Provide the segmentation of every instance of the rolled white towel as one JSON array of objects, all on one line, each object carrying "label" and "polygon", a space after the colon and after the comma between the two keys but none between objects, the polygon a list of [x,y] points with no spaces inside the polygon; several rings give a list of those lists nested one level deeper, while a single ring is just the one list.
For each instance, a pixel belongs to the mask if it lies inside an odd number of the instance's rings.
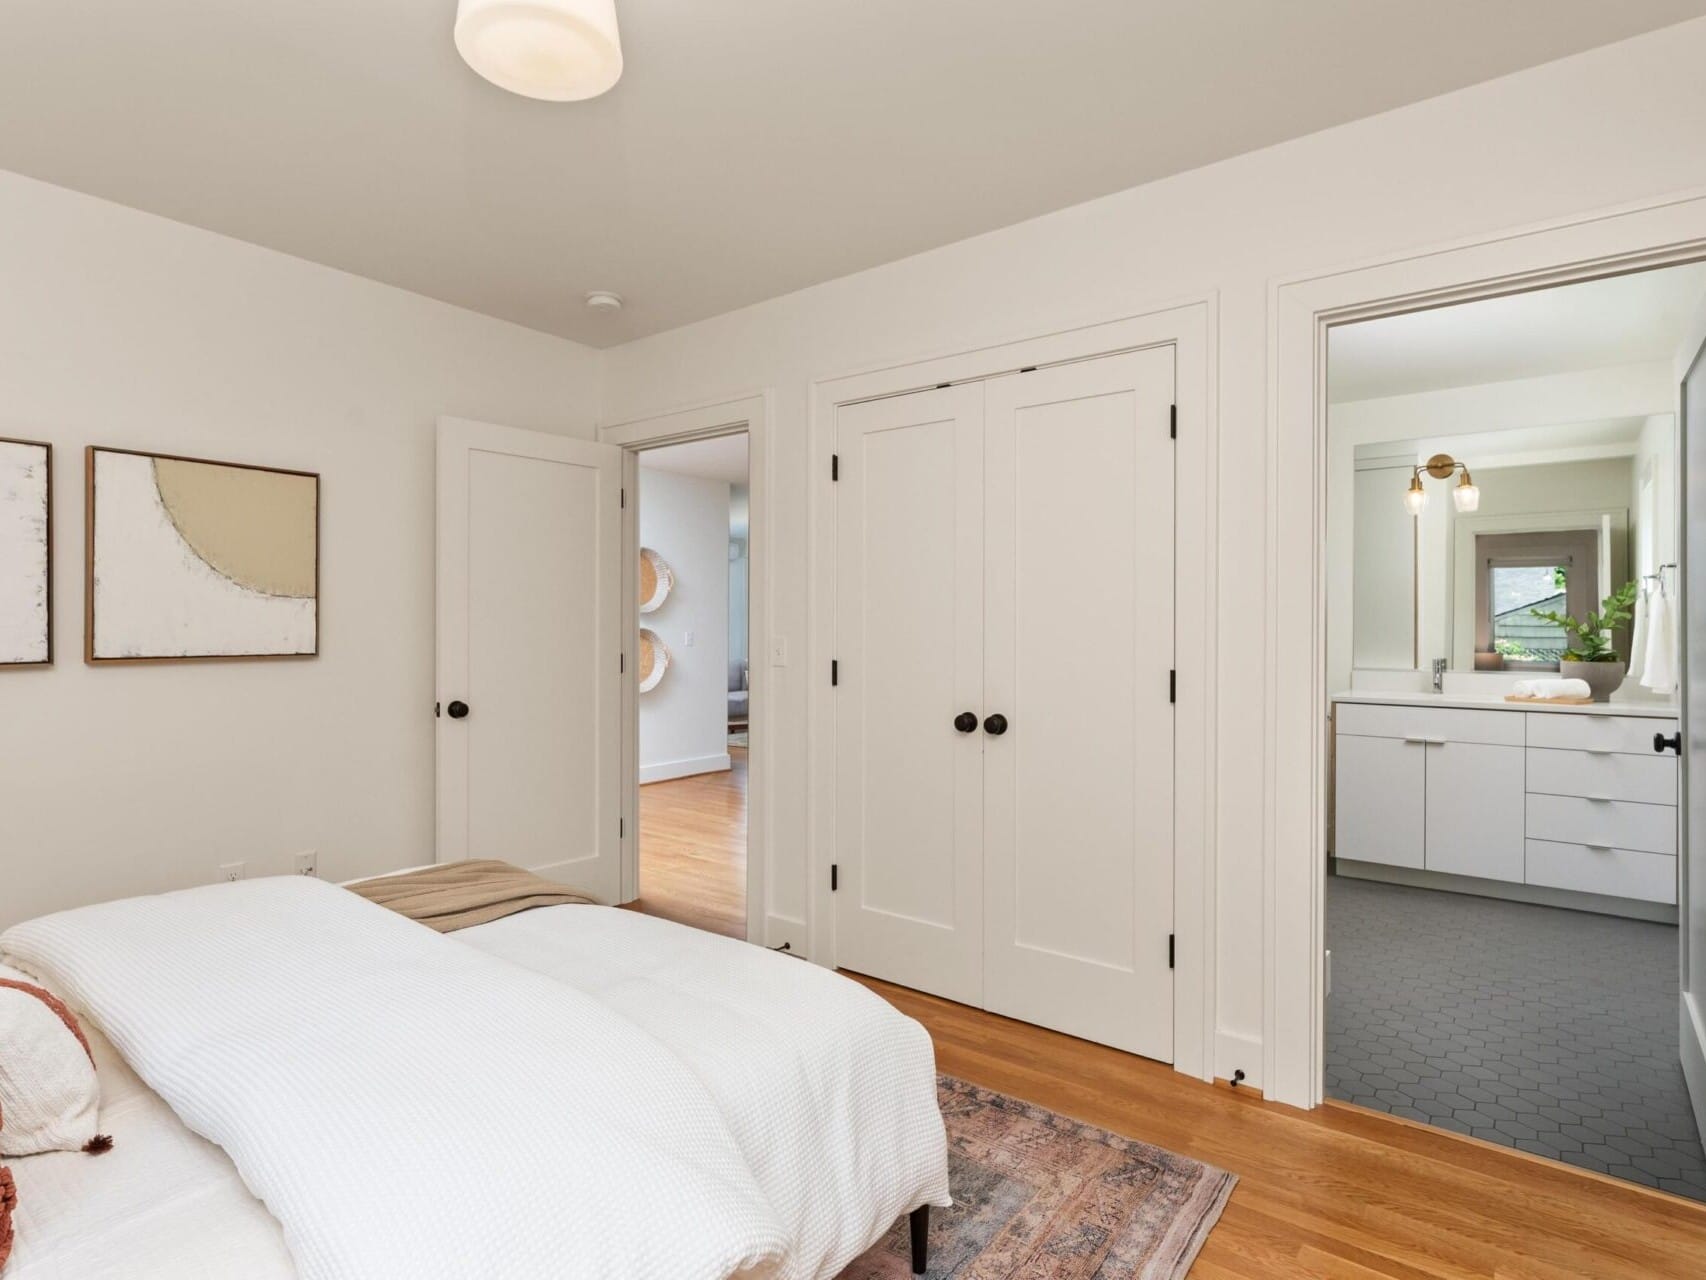
[{"label": "rolled white towel", "polygon": [[1576,678],[1553,678],[1519,679],[1512,688],[1516,696],[1546,699],[1584,698],[1592,696],[1592,690],[1586,681]]}]

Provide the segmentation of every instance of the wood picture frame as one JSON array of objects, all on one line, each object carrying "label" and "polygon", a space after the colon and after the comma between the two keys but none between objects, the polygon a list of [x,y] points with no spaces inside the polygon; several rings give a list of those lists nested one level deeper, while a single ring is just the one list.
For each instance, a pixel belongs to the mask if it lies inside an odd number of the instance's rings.
[{"label": "wood picture frame", "polygon": [[[52,460],[53,448],[51,442],[20,438],[0,437],[0,448],[8,447],[29,450],[39,450],[41,455],[43,500],[42,509],[43,525],[40,544],[42,622],[41,627],[41,658],[25,657],[13,658],[0,651],[0,670],[50,667],[54,661],[53,644],[53,506]],[[9,599],[6,603],[8,608],[14,607]],[[26,548],[31,560],[36,557]],[[25,594],[25,589],[20,588],[20,598]],[[0,534],[6,531],[0,524]]]},{"label": "wood picture frame", "polygon": [[[89,665],[239,661],[318,657],[320,628],[320,476],[317,472],[105,446],[85,448],[85,539],[84,658]],[[290,541],[309,538],[312,547],[291,546],[287,554],[274,557],[281,539],[266,536],[272,526],[289,529]],[[124,540],[105,540],[103,519],[129,523]],[[159,634],[174,627],[185,634],[181,652]],[[269,482],[279,480],[304,481],[302,488]]]}]

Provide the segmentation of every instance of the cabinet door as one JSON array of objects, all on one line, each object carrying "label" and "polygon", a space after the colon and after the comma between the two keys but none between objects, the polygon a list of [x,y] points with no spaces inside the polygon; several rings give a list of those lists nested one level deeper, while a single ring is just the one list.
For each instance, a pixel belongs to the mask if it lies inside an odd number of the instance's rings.
[{"label": "cabinet door", "polygon": [[1365,737],[1341,733],[1337,738],[1335,856],[1345,859],[1419,869],[1424,867],[1426,807],[1426,744],[1401,738]]},{"label": "cabinet door", "polygon": [[846,406],[837,415],[837,641],[837,958],[840,966],[973,1005],[981,1004],[983,931],[982,730],[957,730],[955,716],[983,710],[983,509],[982,386],[970,384]]},{"label": "cabinet door", "polygon": [[1169,671],[1173,664],[1174,467],[1168,422],[1173,396],[1173,352],[1167,346],[991,380],[987,390],[986,712],[1005,715],[1009,729],[985,736],[986,1008],[1160,1060],[1172,1059],[1173,756],[1174,740]]},{"label": "cabinet door", "polygon": [[1522,747],[1449,742],[1427,745],[1426,870],[1521,883],[1525,877],[1525,751]]}]

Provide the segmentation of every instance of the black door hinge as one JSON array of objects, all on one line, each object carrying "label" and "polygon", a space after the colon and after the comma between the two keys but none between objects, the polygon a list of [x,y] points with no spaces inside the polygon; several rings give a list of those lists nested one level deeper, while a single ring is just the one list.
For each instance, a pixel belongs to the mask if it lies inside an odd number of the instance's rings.
[{"label": "black door hinge", "polygon": [[1176,935],[1169,933],[1168,946],[1168,966],[1170,970],[1175,969],[1176,949],[1175,943]]},{"label": "black door hinge", "polygon": [[625,838],[625,819],[619,816],[619,840]]},{"label": "black door hinge", "polygon": [[1017,371],[1022,374],[1037,371],[1037,366],[1030,366],[1022,367]]},{"label": "black door hinge", "polygon": [[1169,672],[1169,704],[1176,703],[1176,687],[1177,683],[1176,678],[1176,669]]},{"label": "black door hinge", "polygon": [[831,869],[831,892],[838,891],[838,864],[832,864]]},{"label": "black door hinge", "polygon": [[838,686],[839,682],[839,665],[838,660],[832,659],[831,668],[831,682],[832,686]]},{"label": "black door hinge", "polygon": [[441,703],[436,701],[435,700],[434,711],[435,718],[439,718],[441,715]]},{"label": "black door hinge", "polygon": [[625,653],[619,653],[619,674],[625,673]]},{"label": "black door hinge", "polygon": [[624,487],[619,490],[620,498],[620,507],[625,510],[626,502],[625,500],[626,496],[626,492]]},{"label": "black door hinge", "polygon": [[1170,405],[1170,439],[1177,439],[1177,427],[1178,423],[1177,404]]},{"label": "black door hinge", "polygon": [[832,454],[831,464],[831,476],[832,482],[838,481],[839,477],[839,454]]}]

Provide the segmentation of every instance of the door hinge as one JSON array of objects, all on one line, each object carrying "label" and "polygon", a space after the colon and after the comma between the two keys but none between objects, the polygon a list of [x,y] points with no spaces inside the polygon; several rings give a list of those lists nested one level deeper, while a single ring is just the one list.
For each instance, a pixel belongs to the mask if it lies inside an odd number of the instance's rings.
[{"label": "door hinge", "polygon": [[839,454],[832,454],[831,463],[831,477],[833,483],[839,480]]},{"label": "door hinge", "polygon": [[619,816],[619,840],[625,838],[625,819]]},{"label": "door hinge", "polygon": [[1170,933],[1168,940],[1168,968],[1171,970],[1175,968],[1176,956],[1176,935]]},{"label": "door hinge", "polygon": [[1177,439],[1177,429],[1178,421],[1177,404],[1170,405],[1170,429],[1169,434],[1171,439]]},{"label": "door hinge", "polygon": [[1176,703],[1177,684],[1176,675],[1176,669],[1169,671],[1169,704]]},{"label": "door hinge", "polygon": [[838,686],[839,682],[839,665],[838,660],[832,659],[831,668],[831,682],[832,686]]},{"label": "door hinge", "polygon": [[1022,374],[1038,371],[1037,370],[1037,366],[1030,366],[1022,367],[1017,371]]},{"label": "door hinge", "polygon": [[626,502],[626,492],[624,487],[619,490],[620,498],[620,507],[625,510]]},{"label": "door hinge", "polygon": [[434,711],[435,718],[439,718],[441,715],[441,703],[435,700]]},{"label": "door hinge", "polygon": [[625,674],[625,653],[619,653],[619,674]]},{"label": "door hinge", "polygon": [[831,892],[838,891],[838,864],[832,864],[830,869],[831,871]]}]

